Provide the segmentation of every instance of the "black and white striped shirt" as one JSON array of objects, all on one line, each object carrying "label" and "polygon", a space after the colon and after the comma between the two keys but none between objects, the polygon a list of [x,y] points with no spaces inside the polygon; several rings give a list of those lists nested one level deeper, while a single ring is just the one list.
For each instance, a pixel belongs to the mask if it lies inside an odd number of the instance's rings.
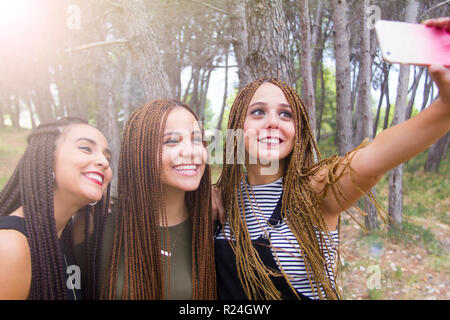
[{"label": "black and white striped shirt", "polygon": [[[283,186],[282,177],[276,181],[268,184],[251,186],[246,181],[250,199],[247,195],[244,185],[244,180],[241,184],[245,213],[245,218],[251,239],[255,240],[261,237],[270,239],[273,257],[280,269],[283,269],[288,276],[292,285],[297,291],[310,298],[318,298],[317,292],[314,294],[309,282],[299,245],[294,235],[287,224],[283,220],[280,224],[273,226],[267,222],[271,216],[283,191]],[[324,251],[328,264],[335,266],[336,254],[339,238],[338,230],[330,232],[332,239],[331,241],[324,232],[322,234],[325,241]],[[216,237],[217,240],[225,239],[224,233],[229,240],[230,238],[230,230],[227,222],[222,231]],[[329,268],[329,272],[332,283],[334,283],[333,269]],[[317,236],[319,237],[319,231],[316,231]],[[239,196],[239,204],[241,200]]]}]

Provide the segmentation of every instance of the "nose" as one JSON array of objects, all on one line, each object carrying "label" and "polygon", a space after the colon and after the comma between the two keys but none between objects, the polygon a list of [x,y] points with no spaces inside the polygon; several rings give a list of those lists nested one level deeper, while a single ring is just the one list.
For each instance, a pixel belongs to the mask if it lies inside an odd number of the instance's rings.
[{"label": "nose", "polygon": [[188,160],[192,163],[197,164],[201,163],[201,148],[193,143],[190,139],[185,139],[180,149],[180,153],[179,154],[181,158]]},{"label": "nose", "polygon": [[278,129],[279,124],[278,121],[278,116],[276,112],[269,112],[266,118],[266,128],[271,129]]},{"label": "nose", "polygon": [[180,152],[180,156],[182,156],[184,158],[192,158],[194,154],[194,147],[191,142],[190,139],[184,139],[183,143],[181,145]]},{"label": "nose", "polygon": [[100,154],[96,157],[95,162],[95,164],[99,167],[105,169],[107,169],[109,166],[109,161],[105,155],[101,154]]}]

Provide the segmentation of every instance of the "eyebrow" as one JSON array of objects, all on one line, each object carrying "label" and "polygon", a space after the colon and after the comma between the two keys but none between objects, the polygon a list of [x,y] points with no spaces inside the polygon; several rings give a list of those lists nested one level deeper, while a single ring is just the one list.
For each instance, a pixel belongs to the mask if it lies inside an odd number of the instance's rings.
[{"label": "eyebrow", "polygon": [[[174,135],[181,135],[181,133],[176,131],[169,131],[171,132],[164,133],[163,137]],[[198,130],[194,131],[191,133],[194,135],[198,134],[202,135],[202,132]]]},{"label": "eyebrow", "polygon": [[[255,102],[248,107],[249,108],[259,105],[265,106],[268,104],[265,102],[257,101]],[[285,108],[289,108],[292,109],[290,105],[289,104],[281,103],[279,104],[278,105]]]},{"label": "eyebrow", "polygon": [[[82,137],[78,138],[75,142],[76,143],[80,141],[86,141],[91,144],[95,146],[97,145],[96,141],[92,139],[84,137]],[[112,154],[111,150],[109,148],[105,148],[104,153],[106,153],[111,156]]]}]

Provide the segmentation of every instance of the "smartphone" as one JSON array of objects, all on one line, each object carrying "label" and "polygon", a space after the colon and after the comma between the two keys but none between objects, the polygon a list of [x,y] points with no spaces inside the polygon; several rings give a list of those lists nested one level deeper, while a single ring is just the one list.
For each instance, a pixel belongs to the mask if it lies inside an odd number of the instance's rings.
[{"label": "smartphone", "polygon": [[380,46],[383,59],[391,63],[408,64],[426,66],[433,64],[438,64],[450,67],[450,33],[446,30],[434,27],[430,27],[420,24],[414,24],[392,21],[380,20],[375,23],[376,34]]}]

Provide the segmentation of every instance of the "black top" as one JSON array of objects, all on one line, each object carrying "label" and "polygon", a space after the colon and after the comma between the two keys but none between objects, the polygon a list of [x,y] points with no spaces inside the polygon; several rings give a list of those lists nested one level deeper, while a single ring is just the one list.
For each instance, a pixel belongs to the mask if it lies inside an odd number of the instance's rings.
[{"label": "black top", "polygon": [[0,216],[0,229],[12,229],[20,232],[26,236],[24,237],[28,237],[27,234],[25,227],[25,222],[24,218],[16,216]]},{"label": "black top", "polygon": [[[63,273],[67,276],[66,281],[64,285],[65,289],[65,295],[67,300],[78,300],[82,298],[82,292],[81,288],[79,289],[68,287],[75,281],[68,281],[70,276],[74,276],[79,269],[76,268],[76,265],[72,258],[72,254],[64,254],[68,251],[63,240],[60,239],[61,254],[63,258],[62,264],[63,268]],[[10,229],[15,230],[21,232],[24,236],[28,238],[28,235],[25,226],[25,219],[21,217],[15,216],[0,216],[0,229]],[[81,277],[81,274],[78,275]]]}]

